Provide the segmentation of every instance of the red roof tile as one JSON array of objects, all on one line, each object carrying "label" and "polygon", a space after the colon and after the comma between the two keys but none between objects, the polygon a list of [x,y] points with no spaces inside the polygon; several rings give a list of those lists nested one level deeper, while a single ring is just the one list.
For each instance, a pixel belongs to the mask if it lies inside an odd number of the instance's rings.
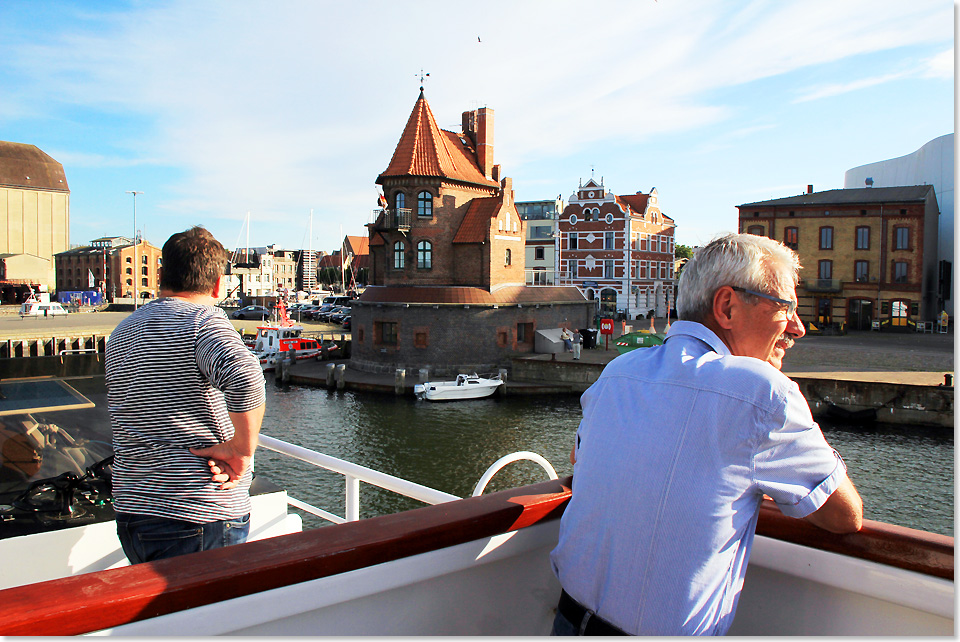
[{"label": "red roof tile", "polygon": [[368,286],[359,299],[362,303],[395,303],[492,305],[581,302],[586,300],[576,287],[540,287],[508,286],[489,292],[481,288],[471,287],[401,287]]},{"label": "red roof tile", "polygon": [[346,238],[349,248],[355,256],[361,256],[369,253],[369,237],[353,236],[347,236]]},{"label": "red roof tile", "polygon": [[377,179],[377,184],[382,184],[384,178],[394,176],[436,176],[470,183],[496,187],[499,184],[485,177],[478,167],[475,154],[464,145],[458,134],[441,130],[438,126],[429,105],[421,92],[405,127],[388,167]]},{"label": "red roof tile", "polygon": [[[614,196],[624,210],[628,204],[635,214],[643,214],[646,210],[649,194],[632,194],[628,195],[624,195]],[[672,222],[674,220],[661,211],[660,215],[665,219]]]},{"label": "red roof tile", "polygon": [[479,243],[487,240],[491,219],[497,216],[503,204],[503,195],[494,197],[482,198],[474,198],[471,203],[452,242],[457,243]]}]

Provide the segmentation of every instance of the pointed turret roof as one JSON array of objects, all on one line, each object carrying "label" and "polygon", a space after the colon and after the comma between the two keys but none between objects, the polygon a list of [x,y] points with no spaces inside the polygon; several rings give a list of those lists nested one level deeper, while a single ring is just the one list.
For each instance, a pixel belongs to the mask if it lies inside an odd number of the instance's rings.
[{"label": "pointed turret roof", "polygon": [[478,167],[475,151],[467,145],[467,141],[458,134],[440,129],[424,96],[422,90],[408,120],[388,167],[377,179],[377,184],[382,184],[384,178],[398,176],[423,176],[438,177],[491,187],[499,187],[498,183],[485,177]]}]

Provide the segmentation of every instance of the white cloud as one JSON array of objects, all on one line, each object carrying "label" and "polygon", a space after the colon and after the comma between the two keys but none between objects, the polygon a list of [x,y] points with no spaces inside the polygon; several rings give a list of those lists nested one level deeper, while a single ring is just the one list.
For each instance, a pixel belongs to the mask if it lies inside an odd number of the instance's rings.
[{"label": "white cloud", "polygon": [[933,78],[954,79],[955,51],[951,48],[936,55],[925,61],[924,69],[921,75],[926,78]]},{"label": "white cloud", "polygon": [[[952,41],[952,12],[939,1],[861,1],[808,0],[802,3],[704,1],[692,6],[674,1],[521,2],[493,1],[479,14],[476,6],[433,0],[416,3],[417,12],[402,2],[193,2],[182,0],[113,13],[60,36],[19,49],[10,63],[31,80],[37,103],[26,106],[21,97],[17,112],[75,107],[137,121],[132,127],[106,129],[111,150],[63,149],[57,158],[88,167],[119,167],[147,163],[177,169],[178,180],[156,204],[166,212],[202,212],[210,217],[241,218],[244,213],[293,228],[312,206],[320,219],[350,221],[351,230],[365,223],[375,195],[374,178],[386,167],[417,94],[419,68],[431,73],[425,90],[441,127],[456,129],[461,111],[486,103],[497,111],[496,153],[506,172],[611,143],[642,146],[662,134],[694,131],[727,122],[732,132],[706,141],[701,152],[731,144],[732,138],[775,125],[744,122],[729,102],[730,91],[755,81],[891,48]],[[899,69],[872,77],[811,88],[798,100],[806,101],[900,79]],[[951,49],[928,60],[924,68],[931,78],[953,73]],[[759,99],[789,101],[791,96],[765,96]]]},{"label": "white cloud", "polygon": [[819,86],[811,89],[794,100],[797,103],[807,102],[811,101],[843,94],[901,79],[909,75],[905,73],[894,73],[881,76],[861,79],[845,83],[837,83]]}]

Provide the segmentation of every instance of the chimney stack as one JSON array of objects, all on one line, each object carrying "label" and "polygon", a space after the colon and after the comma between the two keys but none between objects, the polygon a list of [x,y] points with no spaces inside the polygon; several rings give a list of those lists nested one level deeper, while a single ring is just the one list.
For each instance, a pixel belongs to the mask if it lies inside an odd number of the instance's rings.
[{"label": "chimney stack", "polygon": [[478,165],[480,170],[486,178],[491,178],[493,166],[494,116],[494,110],[486,107],[477,110],[476,123],[476,145]]},{"label": "chimney stack", "polygon": [[813,192],[813,186],[812,184],[808,184],[807,187],[807,194],[812,194]]}]

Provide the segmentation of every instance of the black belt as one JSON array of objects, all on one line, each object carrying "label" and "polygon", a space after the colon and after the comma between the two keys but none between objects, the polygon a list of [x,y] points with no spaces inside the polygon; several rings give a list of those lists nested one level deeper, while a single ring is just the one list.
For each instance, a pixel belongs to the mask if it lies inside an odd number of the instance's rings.
[{"label": "black belt", "polygon": [[603,636],[610,635],[629,635],[619,628],[607,622],[584,607],[563,590],[558,605],[558,611],[581,632],[581,635]]}]

